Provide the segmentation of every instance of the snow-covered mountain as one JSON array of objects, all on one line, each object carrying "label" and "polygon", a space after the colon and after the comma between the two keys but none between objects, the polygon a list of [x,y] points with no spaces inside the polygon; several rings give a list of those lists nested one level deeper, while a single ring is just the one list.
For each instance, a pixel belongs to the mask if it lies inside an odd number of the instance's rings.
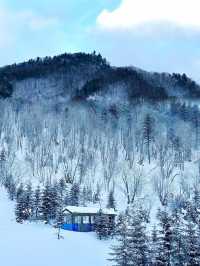
[{"label": "snow-covered mountain", "polygon": [[[142,265],[136,255],[145,247],[149,247],[141,256],[148,253],[148,260],[153,263],[161,258],[157,256],[157,247],[153,251],[154,244],[159,246],[161,253],[166,252],[162,241],[168,241],[168,232],[179,235],[171,241],[173,246],[177,247],[176,239],[185,239],[184,248],[189,246],[192,241],[189,234],[193,231],[195,240],[197,230],[188,230],[199,226],[200,186],[200,111],[199,106],[200,86],[183,74],[151,73],[132,67],[112,67],[99,54],[66,54],[50,58],[38,59],[15,65],[7,66],[0,69],[0,184],[3,188],[0,198],[0,213],[9,207],[13,216],[1,216],[0,229],[2,225],[7,231],[7,223],[14,231],[13,236],[9,235],[8,240],[13,243],[10,248],[19,265],[23,265],[20,260],[16,247],[20,232],[23,241],[29,242],[27,236],[34,242],[40,241],[39,249],[47,241],[46,251],[56,250],[57,254],[50,258],[53,264],[57,258],[62,266],[64,259],[65,244],[69,252],[79,243],[78,247],[83,250],[81,257],[84,266],[107,265],[108,242],[95,239],[93,234],[84,236],[71,233],[64,234],[71,240],[60,242],[58,251],[52,235],[52,228],[42,222],[59,225],[63,207],[67,205],[101,208],[117,208],[118,213],[122,212],[116,232],[112,232],[106,220],[95,225],[98,237],[108,239],[113,233],[124,244],[113,249],[117,260],[124,251],[130,252],[130,265]],[[161,265],[181,265],[174,251],[167,257],[168,261]],[[83,257],[88,251],[86,244],[95,246],[93,257]],[[159,238],[152,244],[151,237],[153,225],[155,225]],[[133,241],[138,241],[139,245],[127,246],[125,240],[131,236]],[[191,263],[189,254],[182,259],[188,265],[200,265]],[[5,199],[5,188],[10,200],[14,202],[14,206]],[[191,247],[191,252],[198,251],[200,246]],[[160,265],[159,261],[154,264],[149,263],[143,265]],[[102,252],[99,256],[95,253],[97,249]],[[36,235],[38,231],[45,240]],[[6,252],[10,249],[6,241]],[[79,266],[78,258],[74,265]],[[44,254],[37,250],[42,258]],[[26,252],[31,252],[27,245]],[[25,225],[16,224],[14,220]],[[7,238],[4,231],[3,237]]]},{"label": "snow-covered mountain", "polygon": [[200,97],[200,86],[190,79],[184,74],[151,73],[132,67],[113,67],[108,64],[106,60],[100,56],[102,55],[77,53],[78,54],[65,54],[53,57],[40,58],[19,64],[2,67],[0,70],[0,91],[2,97],[10,97],[14,100],[21,103],[28,103],[42,101],[43,104],[64,107],[68,101],[76,100],[85,100],[89,99],[98,100],[103,99],[102,102],[111,100],[112,104],[125,101],[131,102],[138,98],[157,99],[164,100],[172,97],[177,98],[192,98]]}]

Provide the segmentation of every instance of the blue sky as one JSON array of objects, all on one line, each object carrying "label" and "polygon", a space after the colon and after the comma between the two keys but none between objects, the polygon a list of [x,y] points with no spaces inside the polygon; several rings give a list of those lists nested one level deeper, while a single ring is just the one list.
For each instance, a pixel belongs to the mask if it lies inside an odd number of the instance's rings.
[{"label": "blue sky", "polygon": [[39,0],[0,0],[0,65],[3,65],[21,61],[39,56],[53,55],[65,52],[73,52],[80,51],[91,52],[95,50],[102,53],[113,65],[134,65],[151,71],[184,72],[198,81],[200,80],[200,20],[198,12],[200,8],[199,0],[139,0]]}]

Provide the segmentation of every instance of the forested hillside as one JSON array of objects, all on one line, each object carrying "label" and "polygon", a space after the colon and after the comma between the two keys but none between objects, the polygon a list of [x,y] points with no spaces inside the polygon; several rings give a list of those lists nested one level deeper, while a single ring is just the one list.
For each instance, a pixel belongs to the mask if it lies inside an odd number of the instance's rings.
[{"label": "forested hillside", "polygon": [[[97,234],[103,238],[116,237],[118,241],[111,251],[110,259],[119,263],[115,265],[200,265],[199,253],[200,189],[200,113],[199,106],[200,86],[183,74],[151,73],[131,67],[123,68],[110,66],[99,54],[66,54],[50,58],[31,60],[22,64],[7,66],[0,69],[1,114],[0,119],[0,160],[1,184],[7,189],[9,198],[15,202],[16,220],[21,223],[28,221],[60,222],[63,207],[67,205],[112,207],[118,210],[119,215],[117,224],[111,233],[105,225],[106,233],[101,227]],[[122,256],[126,250],[127,256]]]}]

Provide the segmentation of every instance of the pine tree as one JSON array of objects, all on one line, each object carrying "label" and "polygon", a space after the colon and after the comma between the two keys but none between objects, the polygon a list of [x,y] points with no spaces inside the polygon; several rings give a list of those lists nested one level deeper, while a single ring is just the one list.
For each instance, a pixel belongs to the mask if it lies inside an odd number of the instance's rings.
[{"label": "pine tree", "polygon": [[143,125],[143,135],[145,143],[147,148],[147,152],[149,164],[150,164],[151,160],[150,147],[152,140],[153,142],[154,136],[154,121],[152,117],[151,117],[148,113],[145,117]]},{"label": "pine tree", "polygon": [[64,202],[65,193],[66,189],[66,182],[64,178],[61,178],[58,183],[57,188],[58,192],[60,195],[60,196]]},{"label": "pine tree", "polygon": [[58,207],[57,206],[56,219],[56,225],[58,229],[57,233],[57,237],[58,239],[63,238],[61,235],[61,229],[64,222],[64,218],[63,207],[61,203],[61,201]]},{"label": "pine tree", "polygon": [[24,214],[25,212],[24,203],[24,199],[22,193],[20,197],[18,197],[15,210],[16,221],[19,223],[22,223],[25,219],[26,221],[26,218]]},{"label": "pine tree", "polygon": [[71,205],[74,206],[79,206],[80,194],[80,188],[78,184],[76,183],[74,183],[71,188],[70,195]]},{"label": "pine tree", "polygon": [[25,190],[24,189],[22,183],[20,187],[21,191],[20,194],[17,198],[16,206],[15,210],[16,220],[17,222],[21,223],[26,220],[30,217],[30,209],[28,208],[27,199],[27,195]]},{"label": "pine tree", "polygon": [[167,266],[171,265],[172,249],[172,222],[171,218],[166,210],[163,211],[159,210],[158,213],[157,217],[159,220],[158,240],[158,258],[157,256],[155,265],[162,266]]},{"label": "pine tree", "polygon": [[39,213],[41,208],[41,193],[40,186],[37,186],[37,187],[34,193],[33,198],[33,204],[34,214],[36,221],[39,217]]},{"label": "pine tree", "polygon": [[108,199],[107,208],[111,208],[116,209],[116,202],[114,196],[114,191],[113,190],[109,192]]},{"label": "pine tree", "polygon": [[198,188],[197,187],[196,185],[194,188],[193,195],[193,199],[194,203],[197,208],[200,208],[200,192]]},{"label": "pine tree", "polygon": [[199,135],[200,119],[200,114],[198,106],[194,106],[192,112],[192,119],[191,119],[194,126],[195,132],[195,148],[197,149],[199,146]]},{"label": "pine tree", "polygon": [[187,219],[186,221],[185,219],[185,238],[186,262],[187,264],[185,265],[199,266],[200,264],[200,246],[199,237],[200,237],[198,225],[197,227],[196,223],[195,225],[191,219]]},{"label": "pine tree", "polygon": [[17,188],[16,195],[16,200],[18,200],[18,198],[22,195],[24,188],[23,183],[20,183],[19,187]]},{"label": "pine tree", "polygon": [[64,222],[64,215],[63,211],[64,205],[63,196],[62,194],[57,192],[56,198],[56,202],[55,206],[56,210],[56,221],[58,226],[61,226]]},{"label": "pine tree", "polygon": [[171,251],[172,257],[172,264],[175,266],[184,266],[186,258],[185,257],[185,240],[183,224],[183,217],[181,211],[182,210],[179,210],[175,212],[172,217],[173,221],[172,228],[172,253]]},{"label": "pine tree", "polygon": [[193,199],[192,203],[193,209],[193,219],[199,226],[200,228],[200,193],[199,186],[196,185],[194,188],[193,193]]},{"label": "pine tree", "polygon": [[94,226],[95,231],[97,235],[100,240],[103,239],[108,238],[111,232],[110,231],[109,224],[109,220],[108,216],[107,216],[103,214],[102,213],[100,209],[99,215],[95,217]]},{"label": "pine tree", "polygon": [[117,218],[116,220],[115,233],[116,236],[120,235],[122,231],[125,224],[127,225],[128,223],[128,219],[127,215],[126,215],[122,213],[120,213]]},{"label": "pine tree", "polygon": [[84,186],[81,192],[80,197],[80,205],[82,206],[86,206],[87,198],[87,190],[85,186]]},{"label": "pine tree", "polygon": [[130,259],[130,265],[136,265],[140,266],[145,265],[149,265],[150,255],[149,257],[148,240],[146,233],[146,228],[143,220],[141,216],[140,211],[137,213],[133,213],[132,217],[131,218],[130,225],[128,233],[129,238],[128,243],[129,247]]},{"label": "pine tree", "polygon": [[128,227],[128,223],[127,219],[124,215],[120,215],[118,219],[116,228],[116,232],[117,238],[116,236],[117,244],[111,247],[112,251],[110,254],[112,258],[108,259],[116,264],[113,265],[118,266],[128,266],[130,265],[129,260],[130,256],[129,252],[130,252],[129,246]]},{"label": "pine tree", "polygon": [[33,196],[32,185],[30,182],[26,185],[24,193],[25,207],[27,211],[28,218],[30,218],[32,216],[33,208]]},{"label": "pine tree", "polygon": [[6,159],[6,154],[5,149],[2,149],[1,153],[0,154],[0,181],[3,185],[5,183],[6,177],[6,165],[5,167]]},{"label": "pine tree", "polygon": [[63,209],[59,207],[57,210],[56,219],[56,225],[58,230],[57,233],[57,238],[60,239],[64,237],[62,236],[61,235],[61,229],[64,222],[64,218]]},{"label": "pine tree", "polygon": [[65,191],[64,198],[64,203],[66,206],[71,205],[71,189],[67,186]]},{"label": "pine tree", "polygon": [[87,186],[89,187],[86,187],[86,201],[88,202],[92,202],[93,198],[93,194],[91,186]]},{"label": "pine tree", "polygon": [[150,251],[151,257],[150,255],[151,259],[151,263],[152,265],[156,265],[156,259],[158,256],[158,238],[157,233],[156,226],[154,226],[152,232],[150,243]]},{"label": "pine tree", "polygon": [[44,221],[48,223],[50,221],[51,215],[51,197],[50,188],[50,184],[47,182],[44,188],[41,199],[42,199],[41,206],[41,213],[44,220]]},{"label": "pine tree", "polygon": [[59,206],[60,201],[62,200],[60,195],[58,193],[58,187],[56,182],[51,186],[50,187],[50,192],[49,190],[50,196],[50,210],[49,208],[50,219],[55,219],[56,217],[57,209]]},{"label": "pine tree", "polygon": [[96,192],[94,193],[93,198],[93,203],[95,204],[100,202],[100,193],[101,191],[100,186],[101,185],[97,184]]}]

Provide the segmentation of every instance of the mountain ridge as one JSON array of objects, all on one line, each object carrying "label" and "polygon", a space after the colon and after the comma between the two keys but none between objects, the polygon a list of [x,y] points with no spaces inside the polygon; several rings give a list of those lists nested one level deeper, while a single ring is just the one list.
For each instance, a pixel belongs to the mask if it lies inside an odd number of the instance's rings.
[{"label": "mountain ridge", "polygon": [[114,95],[123,95],[129,102],[136,98],[144,98],[158,100],[165,100],[171,98],[200,98],[200,86],[194,81],[189,78],[186,74],[149,72],[133,67],[115,67],[110,65],[105,58],[95,52],[91,54],[80,53],[70,54],[64,54],[52,57],[48,57],[33,59],[22,63],[5,66],[0,68],[0,96],[4,98],[16,95],[16,89],[22,86],[30,97],[30,89],[34,95],[34,90],[38,97],[40,97],[40,90],[45,96],[45,91],[49,91],[50,87],[56,91],[53,95],[68,97],[68,100],[85,100],[90,97],[98,96],[105,97],[112,95],[114,89]]}]

